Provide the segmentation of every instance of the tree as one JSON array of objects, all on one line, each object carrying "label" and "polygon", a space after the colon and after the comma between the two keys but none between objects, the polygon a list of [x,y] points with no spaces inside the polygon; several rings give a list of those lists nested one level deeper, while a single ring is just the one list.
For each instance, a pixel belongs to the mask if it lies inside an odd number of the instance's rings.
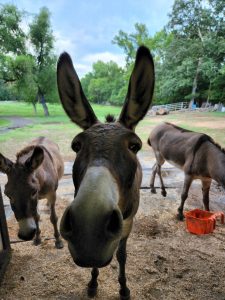
[{"label": "tree", "polygon": [[36,114],[36,94],[37,88],[35,74],[35,63],[33,57],[30,55],[18,55],[12,62],[13,65],[12,68],[15,80],[14,91],[19,99],[23,100],[24,101],[32,103],[35,112]]},{"label": "tree", "polygon": [[[166,56],[167,49],[173,40],[173,34],[167,33],[164,29],[158,32],[152,37],[150,36],[146,25],[137,23],[134,26],[134,33],[128,34],[122,31],[119,31],[118,35],[115,36],[112,42],[116,44],[123,49],[126,55],[126,59],[127,63],[125,71],[126,75],[126,80],[130,79],[129,78],[130,68],[132,68],[135,58],[136,48],[143,44],[149,47],[154,57],[156,73],[156,84],[155,91],[154,102],[158,101],[159,102],[162,100],[158,98],[161,97],[161,90],[160,92],[161,84],[158,83],[161,82],[159,74],[163,74],[160,68],[164,61]],[[125,91],[122,93],[125,94]]]},{"label": "tree", "polygon": [[125,96],[123,90],[122,90],[125,84],[126,80],[124,76],[124,71],[116,63],[111,61],[106,63],[102,62],[103,61],[98,61],[92,65],[93,70],[84,76],[81,80],[82,85],[85,93],[90,100],[95,103],[110,103],[116,105],[121,104],[124,100]]},{"label": "tree", "polygon": [[48,92],[50,87],[52,88],[52,85],[49,85],[49,70],[52,70],[54,61],[53,55],[52,54],[54,38],[53,35],[50,22],[50,14],[49,10],[45,7],[43,7],[30,25],[30,39],[35,51],[36,73],[38,91],[37,92],[37,96],[39,100],[43,107],[45,115],[48,116],[49,114],[48,108],[46,102],[45,97]]},{"label": "tree", "polygon": [[134,61],[136,53],[136,49],[141,45],[143,44],[147,45],[147,41],[149,38],[149,34],[146,25],[138,23],[137,22],[134,26],[135,28],[135,32],[129,34],[121,30],[119,32],[113,39],[112,42],[113,43],[117,45],[124,50],[124,51],[126,55],[126,61],[128,65]]},{"label": "tree", "polygon": [[11,100],[12,98],[11,92],[8,88],[4,83],[4,81],[0,79],[0,101],[3,100]]},{"label": "tree", "polygon": [[[207,83],[208,87],[208,97],[213,86],[212,83],[216,74],[224,61],[224,51],[222,55],[220,44],[222,42],[224,45],[224,40],[225,28],[224,24],[225,20],[225,15],[224,13],[225,9],[221,1],[217,1],[213,0],[209,2],[209,5],[204,5],[204,2],[200,0],[175,0],[169,22],[168,29],[174,34],[176,42],[182,42],[184,48],[188,49],[189,58],[195,65],[195,71],[192,77],[192,88],[190,96],[191,96],[191,103],[195,101],[196,96],[201,96],[201,91],[198,87],[200,84],[203,88]],[[208,70],[212,67],[212,71]],[[203,91],[202,96],[205,96]],[[182,56],[186,59],[185,55]],[[212,52],[212,48],[215,50]]]},{"label": "tree", "polygon": [[169,19],[168,25],[153,36],[149,35],[147,27],[143,24],[135,24],[134,33],[128,33],[121,31],[114,37],[113,42],[123,49],[126,56],[127,64],[125,74],[128,68],[134,61],[135,49],[143,43],[150,48],[154,57],[156,74],[156,83],[154,97],[154,103],[166,103],[187,100],[198,101],[200,105],[203,102],[224,101],[224,75],[225,53],[225,44],[224,40],[225,32],[225,8],[223,0],[210,0],[207,2],[200,0],[175,0]]},{"label": "tree", "polygon": [[25,38],[26,36],[21,27],[22,18],[23,14],[13,5],[6,4],[1,7],[0,12],[0,79],[4,82],[8,83],[9,82],[14,82],[15,80],[13,73],[10,67],[14,56],[25,54]]},{"label": "tree", "polygon": [[6,54],[4,55],[11,53],[15,55],[25,54],[25,42],[26,36],[24,32],[21,27],[21,25],[23,14],[18,10],[16,6],[10,4],[6,4],[1,7],[0,12],[0,50],[1,54]]},{"label": "tree", "polygon": [[[25,34],[21,25],[27,13],[19,11],[16,6],[7,4],[1,6],[0,13],[0,82],[0,98],[3,99],[13,98],[31,103],[36,111],[36,103],[39,100],[43,106],[45,115],[49,115],[47,105],[45,100],[49,101],[47,102],[58,100],[58,96],[56,84],[56,58],[53,54],[53,44],[54,40],[51,28],[50,19],[50,14],[47,8],[42,8],[39,14],[34,17],[29,27],[29,34]],[[28,43],[24,42],[28,40]],[[32,50],[30,45],[32,45]]]}]

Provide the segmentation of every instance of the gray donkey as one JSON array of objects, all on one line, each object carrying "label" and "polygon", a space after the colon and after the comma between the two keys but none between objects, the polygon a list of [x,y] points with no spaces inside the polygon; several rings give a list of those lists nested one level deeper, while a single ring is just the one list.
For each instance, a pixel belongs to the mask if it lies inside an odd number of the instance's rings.
[{"label": "gray donkey", "polygon": [[150,105],[154,88],[154,66],[152,57],[148,49],[143,46],[138,49],[134,68],[130,80],[126,99],[121,113],[118,120],[105,123],[100,122],[97,118],[85,96],[69,55],[65,53],[61,55],[58,64],[58,87],[61,101],[66,112],[73,122],[79,125],[84,131],[78,134],[72,141],[72,149],[77,153],[73,169],[73,179],[75,187],[75,194],[74,199],[63,214],[60,228],[62,236],[67,240],[69,249],[75,263],[80,266],[92,268],[92,278],[88,286],[88,296],[94,296],[97,291],[97,278],[99,273],[98,268],[108,265],[112,259],[114,253],[117,248],[117,257],[120,267],[119,278],[121,299],[130,299],[130,292],[126,284],[125,268],[126,260],[126,243],[132,228],[133,220],[139,206],[139,190],[142,176],[140,164],[136,155],[142,144],[140,139],[135,133],[135,128],[138,123],[146,114]]},{"label": "gray donkey", "polygon": [[225,190],[225,152],[212,138],[205,134],[189,131],[169,123],[164,123],[155,127],[152,131],[148,139],[148,143],[152,148],[156,158],[156,162],[153,168],[152,176],[150,182],[150,186],[152,193],[156,192],[154,184],[156,173],[158,174],[161,183],[162,195],[166,197],[166,192],[163,180],[161,174],[161,167],[165,161],[166,161],[183,170],[185,174],[185,176],[181,198],[181,203],[178,209],[178,219],[183,220],[184,217],[183,212],[184,203],[188,196],[188,192],[192,182],[195,179],[201,179],[202,183],[203,202],[206,210],[209,210],[209,192],[212,179],[216,180]]}]

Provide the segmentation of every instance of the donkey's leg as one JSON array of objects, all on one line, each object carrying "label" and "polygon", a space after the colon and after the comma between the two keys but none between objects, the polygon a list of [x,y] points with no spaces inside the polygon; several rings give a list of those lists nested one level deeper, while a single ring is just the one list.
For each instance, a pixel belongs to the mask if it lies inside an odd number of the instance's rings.
[{"label": "donkey's leg", "polygon": [[205,179],[207,180],[202,179],[202,187],[203,201],[205,209],[205,210],[209,211],[209,192],[212,180],[210,179]]},{"label": "donkey's leg", "polygon": [[157,170],[157,163],[155,163],[152,169],[152,175],[150,181],[150,185],[151,193],[154,193],[155,195],[156,191],[156,190],[154,186],[155,178]]},{"label": "donkey's leg", "polygon": [[193,178],[192,180],[192,176],[185,174],[184,185],[183,183],[183,188],[181,196],[181,203],[178,209],[178,214],[177,216],[179,220],[183,220],[184,216],[183,214],[183,210],[185,201],[186,200],[188,196],[188,192],[191,185]]},{"label": "donkey's leg", "polygon": [[165,189],[165,186],[162,178],[161,171],[161,165],[158,164],[157,167],[157,173],[160,179],[161,188],[161,192],[162,196],[166,197],[167,193]]},{"label": "donkey's leg", "polygon": [[50,220],[53,225],[54,229],[54,236],[56,240],[55,243],[56,248],[59,249],[63,248],[63,243],[61,239],[59,231],[57,225],[58,218],[55,211],[56,194],[55,190],[53,193],[48,196],[48,202],[50,205],[50,209],[51,213],[50,216]]},{"label": "donkey's leg", "polygon": [[36,226],[36,233],[33,241],[34,245],[38,246],[37,245],[41,244],[41,239],[40,235],[41,231],[39,227],[39,224],[40,216],[37,212],[36,215],[34,217],[35,222]]},{"label": "donkey's leg", "polygon": [[99,273],[99,269],[94,267],[91,272],[92,277],[89,283],[88,284],[88,296],[92,298],[96,296],[97,292],[98,283],[97,280]]},{"label": "donkey's leg", "polygon": [[126,248],[127,238],[125,238],[120,241],[118,249],[116,254],[118,262],[119,262],[119,275],[118,279],[120,284],[120,299],[123,300],[129,300],[130,298],[130,291],[126,284],[126,278],[125,269],[127,253],[126,252]]}]

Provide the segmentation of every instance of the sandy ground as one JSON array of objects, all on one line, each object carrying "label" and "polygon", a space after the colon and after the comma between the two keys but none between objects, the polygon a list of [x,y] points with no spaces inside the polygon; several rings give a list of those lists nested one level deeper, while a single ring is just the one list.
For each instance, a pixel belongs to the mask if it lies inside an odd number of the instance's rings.
[{"label": "sandy ground", "polygon": [[[165,179],[169,186],[167,198],[163,198],[159,190],[156,195],[152,195],[148,189],[141,190],[141,200],[139,210],[135,218],[133,230],[130,236],[127,249],[128,255],[126,271],[129,286],[131,290],[132,299],[160,299],[219,300],[225,299],[225,226],[217,222],[217,227],[213,234],[201,236],[192,235],[186,231],[185,222],[176,221],[176,211],[180,201],[181,183],[178,179],[169,181],[169,177]],[[79,268],[73,262],[70,256],[65,242],[65,248],[60,250],[54,249],[53,230],[50,220],[45,200],[41,200],[39,208],[41,215],[42,245],[34,246],[32,242],[12,243],[12,257],[0,289],[0,299],[8,300],[15,299],[74,299],[88,299],[86,295],[86,286],[90,278],[90,269]],[[115,257],[110,265],[100,270],[98,294],[95,299],[118,299],[119,284],[117,280],[118,272],[118,265]],[[65,176],[59,188],[57,206],[57,212],[60,217],[65,208],[72,199],[73,187],[69,176]],[[224,194],[215,183],[211,190],[211,209],[216,211],[225,210],[225,199]],[[202,208],[200,187],[198,183],[192,186],[189,197],[184,209]],[[12,215],[8,221],[11,241],[16,241],[17,223]],[[146,172],[144,186],[148,183],[149,177]],[[175,170],[168,170],[164,172],[165,176]],[[145,159],[141,162],[145,165]]]}]

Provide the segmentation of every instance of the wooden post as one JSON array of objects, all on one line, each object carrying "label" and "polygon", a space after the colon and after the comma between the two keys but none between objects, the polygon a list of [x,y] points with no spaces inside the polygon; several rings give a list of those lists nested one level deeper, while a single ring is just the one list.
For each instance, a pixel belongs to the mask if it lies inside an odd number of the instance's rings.
[{"label": "wooden post", "polygon": [[2,279],[6,269],[6,267],[10,259],[11,253],[10,241],[9,238],[8,231],[5,214],[4,208],[2,195],[1,190],[1,186],[0,189],[0,283]]}]

